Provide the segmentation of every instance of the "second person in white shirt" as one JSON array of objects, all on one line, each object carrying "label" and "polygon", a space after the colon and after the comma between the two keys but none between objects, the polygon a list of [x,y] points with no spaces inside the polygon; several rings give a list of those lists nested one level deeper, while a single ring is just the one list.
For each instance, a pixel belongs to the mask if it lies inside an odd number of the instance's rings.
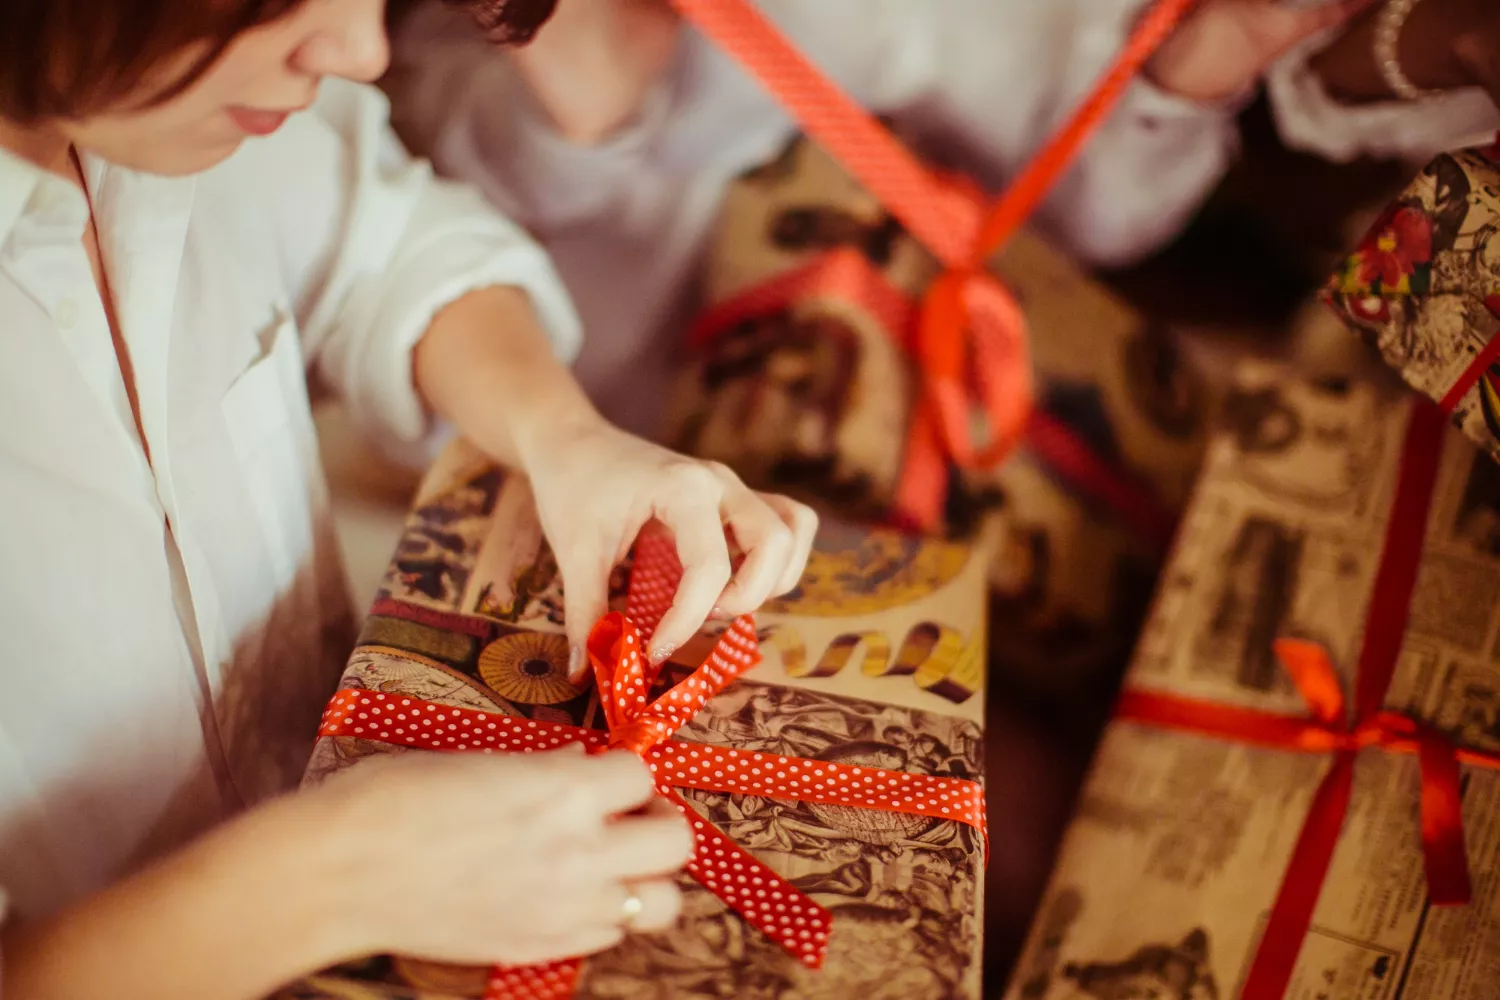
[{"label": "second person in white shirt", "polygon": [[[562,0],[532,45],[496,50],[468,14],[486,9],[486,0],[414,0],[396,31],[396,65],[388,81],[398,131],[443,172],[470,181],[540,238],[551,253],[591,332],[576,369],[586,390],[609,417],[639,434],[659,434],[683,331],[692,310],[701,262],[725,189],[738,175],[773,158],[797,127],[764,88],[714,43],[680,24],[667,0]],[[992,191],[1002,186],[1072,112],[1116,56],[1148,0],[753,0],[808,57],[864,106],[889,118],[920,150],[967,171]],[[1041,207],[1037,223],[1064,247],[1091,264],[1123,265],[1160,247],[1182,229],[1227,168],[1237,140],[1234,115],[1270,63],[1300,41],[1346,19],[1364,0],[1301,8],[1264,0],[1209,0],[1187,17]]]}]

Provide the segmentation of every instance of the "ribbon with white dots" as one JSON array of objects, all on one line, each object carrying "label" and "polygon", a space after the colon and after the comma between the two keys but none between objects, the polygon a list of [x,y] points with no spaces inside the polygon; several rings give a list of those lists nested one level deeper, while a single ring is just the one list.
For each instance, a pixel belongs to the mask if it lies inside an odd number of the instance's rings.
[{"label": "ribbon with white dots", "polygon": [[[702,884],[800,962],[816,970],[824,961],[832,920],[829,912],[737,845],[694,810],[672,789],[686,788],[909,813],[965,823],[985,833],[984,790],[975,782],[677,741],[670,737],[727,685],[761,661],[754,620],[749,614],[730,624],[698,670],[651,702],[647,696],[658,674],[644,655],[645,643],[670,604],[682,572],[669,538],[649,532],[638,542],[625,613],[608,615],[594,629],[587,644],[610,732],[437,704],[398,694],[358,690],[340,690],[327,705],[319,735],[353,737],[422,749],[473,752],[540,752],[579,742],[594,752],[624,745],[641,755],[655,775],[659,793],[683,811],[693,826],[697,847],[687,870]],[[485,1000],[565,1000],[572,995],[580,966],[575,960],[539,966],[494,969]]]}]

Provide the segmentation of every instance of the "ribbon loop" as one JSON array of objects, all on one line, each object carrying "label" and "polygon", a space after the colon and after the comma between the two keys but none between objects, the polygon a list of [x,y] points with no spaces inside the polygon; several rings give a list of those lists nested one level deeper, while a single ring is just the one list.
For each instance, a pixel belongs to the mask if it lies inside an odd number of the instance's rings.
[{"label": "ribbon loop", "polygon": [[729,684],[761,661],[753,615],[740,616],[724,631],[706,660],[689,676],[648,704],[647,696],[653,677],[648,678],[645,640],[631,619],[616,611],[600,621],[589,636],[588,651],[611,730],[611,746],[630,748],[641,755],[667,740]]},{"label": "ribbon loop", "polygon": [[952,464],[964,470],[984,470],[994,467],[1012,451],[1022,437],[1035,402],[1025,315],[1009,290],[994,277],[980,270],[948,270],[935,279],[924,295],[918,317],[915,350],[927,403],[932,407],[943,448]]},{"label": "ribbon loop", "polygon": [[1345,698],[1339,678],[1328,652],[1322,645],[1304,640],[1284,638],[1274,641],[1273,651],[1315,717],[1326,725],[1341,727],[1348,725]]}]

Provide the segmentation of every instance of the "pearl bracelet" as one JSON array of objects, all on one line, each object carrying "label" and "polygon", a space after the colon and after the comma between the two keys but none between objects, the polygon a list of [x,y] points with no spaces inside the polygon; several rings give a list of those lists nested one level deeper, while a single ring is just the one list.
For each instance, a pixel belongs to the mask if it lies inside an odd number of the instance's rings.
[{"label": "pearl bracelet", "polygon": [[1375,62],[1387,87],[1400,98],[1407,101],[1421,101],[1437,96],[1438,92],[1417,87],[1403,71],[1398,54],[1398,43],[1407,18],[1420,0],[1388,0],[1380,14],[1375,28],[1374,47]]}]

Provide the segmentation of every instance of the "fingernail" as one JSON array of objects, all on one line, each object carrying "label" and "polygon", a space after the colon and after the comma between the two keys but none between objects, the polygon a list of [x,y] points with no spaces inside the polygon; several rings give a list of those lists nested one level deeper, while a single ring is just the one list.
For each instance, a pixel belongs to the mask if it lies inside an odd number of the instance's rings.
[{"label": "fingernail", "polygon": [[649,653],[649,659],[653,665],[659,665],[667,660],[678,648],[677,644],[667,643],[653,647]]},{"label": "fingernail", "polygon": [[583,648],[575,645],[570,648],[569,659],[567,671],[569,681],[575,685],[582,680],[585,670],[585,656]]},{"label": "fingernail", "polygon": [[709,618],[715,620],[728,618],[729,617],[721,606],[716,606],[709,612]]}]

